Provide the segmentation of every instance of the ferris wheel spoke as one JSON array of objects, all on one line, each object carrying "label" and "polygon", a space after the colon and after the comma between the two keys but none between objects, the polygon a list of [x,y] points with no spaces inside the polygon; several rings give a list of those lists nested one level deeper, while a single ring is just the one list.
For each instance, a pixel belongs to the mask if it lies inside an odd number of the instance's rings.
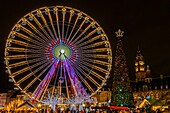
[{"label": "ferris wheel spoke", "polygon": [[41,55],[43,54],[38,54],[40,53],[36,54],[29,54],[28,53],[27,58],[36,58],[45,57]]},{"label": "ferris wheel spoke", "polygon": [[[11,43],[15,44],[26,47],[27,45],[28,47],[28,43],[26,42],[21,41],[13,39],[9,39],[7,40],[8,44],[12,44]],[[8,45],[9,48],[11,45]]]},{"label": "ferris wheel spoke", "polygon": [[77,96],[80,95],[78,96],[83,96],[87,95],[87,94],[84,88],[80,82],[74,70],[69,63],[69,61],[64,63],[66,64],[66,69],[70,79],[72,86],[74,90],[75,95]]},{"label": "ferris wheel spoke", "polygon": [[[44,30],[44,32],[49,39],[55,39],[55,38],[50,28],[49,28],[48,24],[44,16],[43,16],[42,12],[40,10],[37,11],[39,15],[40,14],[41,18],[44,23],[45,26],[50,34],[50,35],[46,31],[45,29],[43,29]],[[49,9],[48,8],[45,9],[46,13],[44,13],[48,15],[49,13],[48,12],[49,12]],[[42,28],[43,28],[43,27]],[[47,35],[48,34],[48,35]]]},{"label": "ferris wheel spoke", "polygon": [[[8,39],[9,40],[9,42],[12,42],[12,43],[25,44],[25,46],[28,45],[28,42],[32,42],[34,44],[41,46],[43,44],[31,38],[29,38],[28,36],[22,34],[14,31],[12,31],[12,34],[11,37],[15,36],[15,35],[27,41],[29,41],[24,43],[24,42],[21,41],[15,40],[14,39]],[[32,34],[32,36],[36,37],[35,35]],[[27,32],[28,33],[28,32]],[[30,33],[30,32],[29,32]],[[30,35],[31,35],[31,34]]]},{"label": "ferris wheel spoke", "polygon": [[[33,37],[37,38],[38,40],[40,40],[41,42],[44,43],[46,40],[47,42],[49,41],[46,36],[45,36],[36,28],[37,27],[32,24],[32,23],[27,20],[27,19],[23,19],[24,21],[26,21],[27,24],[33,31],[36,32],[39,36],[36,35],[31,31],[26,28],[24,26],[20,26],[20,27],[23,31],[29,34]],[[38,21],[38,20],[36,20],[36,19],[33,14],[30,14],[30,16],[31,18],[34,18],[35,21]],[[38,37],[41,36],[42,38]],[[44,38],[42,39],[42,38]],[[41,26],[42,27],[42,26]],[[44,40],[43,40],[44,39]]]},{"label": "ferris wheel spoke", "polygon": [[112,57],[107,55],[99,54],[91,55],[93,54],[82,54],[81,53],[82,57],[86,57],[96,59],[94,58],[107,59],[111,59]]},{"label": "ferris wheel spoke", "polygon": [[84,83],[91,93],[92,93],[96,92],[94,90],[88,82],[81,76],[79,76],[81,79],[83,83]]},{"label": "ferris wheel spoke", "polygon": [[[88,27],[87,26],[85,30],[83,30],[83,32],[80,35],[76,37],[76,39],[72,42],[74,43],[77,45],[86,39],[88,38],[102,28],[99,27],[99,28],[97,28],[93,30],[83,37],[82,37],[84,33],[85,34],[86,31],[89,29],[95,24],[95,22],[92,22]],[[82,37],[81,40],[80,37]],[[78,40],[79,38],[80,40]],[[77,40],[78,40],[78,41]]]},{"label": "ferris wheel spoke", "polygon": [[29,70],[31,69],[29,68],[33,68],[37,66],[42,64],[43,63],[45,62],[40,62],[38,63],[37,63],[29,67],[26,67],[11,74],[12,77],[14,77],[23,73]]},{"label": "ferris wheel spoke", "polygon": [[41,95],[39,100],[42,101],[44,97],[44,95],[47,93],[48,89],[47,91],[48,87],[49,86],[45,87],[45,88],[42,93],[42,95]]},{"label": "ferris wheel spoke", "polygon": [[[42,65],[39,67],[36,70],[32,71],[34,74],[37,74],[37,78],[41,77],[45,73],[46,70],[49,69],[52,64],[49,64],[48,62]],[[39,74],[36,73],[40,72]],[[43,71],[41,71],[43,69]],[[44,68],[45,68],[45,69]],[[40,71],[41,71],[41,72]]]},{"label": "ferris wheel spoke", "polygon": [[98,48],[96,49],[85,50],[81,53],[85,54],[88,53],[97,53],[95,54],[102,53],[106,53],[112,50],[109,48]]},{"label": "ferris wheel spoke", "polygon": [[22,62],[17,62],[9,65],[8,67],[13,68],[25,65],[29,64],[28,63],[27,61],[20,61]]},{"label": "ferris wheel spoke", "polygon": [[37,67],[38,67],[43,64],[47,62],[48,61],[42,60],[44,61],[39,61],[32,65],[30,65],[30,67],[31,69]]},{"label": "ferris wheel spoke", "polygon": [[30,63],[28,64],[33,63],[37,62],[42,61],[47,59],[43,58],[39,57],[41,58],[31,59],[27,59],[27,62]]},{"label": "ferris wheel spoke", "polygon": [[[93,79],[94,80],[91,80],[96,82],[91,82],[93,83],[97,86],[99,86],[99,85],[95,80],[88,75],[91,73],[91,72],[89,68],[84,65],[83,65],[80,63],[78,63],[79,67],[77,67],[80,71],[81,69],[81,73],[82,71],[84,76],[85,75],[89,80]],[[85,70],[89,73],[87,73],[83,70]],[[80,68],[80,66],[81,66],[81,67]]]},{"label": "ferris wheel spoke", "polygon": [[69,20],[68,23],[66,32],[65,37],[66,38],[68,39],[68,36],[67,38],[68,34],[68,33],[70,26],[73,14],[74,14],[74,10],[70,10]]},{"label": "ferris wheel spoke", "polygon": [[22,52],[33,53],[42,53],[42,50],[34,50],[23,48],[9,47],[5,48],[10,52],[11,51],[21,53],[21,52],[24,53]]},{"label": "ferris wheel spoke", "polygon": [[[40,80],[39,77],[40,77],[44,74],[43,73],[45,73],[46,70],[50,68],[51,64],[50,66],[49,63],[45,63],[47,64],[44,64],[32,72],[35,74],[41,70],[42,69],[44,70],[42,71],[40,71],[42,72],[38,74],[37,77],[36,77],[22,90],[26,91],[29,87],[31,87],[36,80]],[[24,78],[22,79],[23,81],[17,81],[19,82],[23,82],[24,80],[24,79],[27,80]],[[42,68],[46,67],[45,69]],[[27,76],[29,76],[28,74]],[[26,77],[26,76],[25,75],[25,77]]]},{"label": "ferris wheel spoke", "polygon": [[56,68],[59,62],[59,59],[57,59],[52,66],[44,78],[40,83],[37,88],[32,95],[33,99],[37,100],[38,99],[39,99],[44,90],[45,88],[46,90],[46,88],[49,84],[52,78],[53,77],[56,70],[55,68]]},{"label": "ferris wheel spoke", "polygon": [[108,62],[100,60],[93,59],[87,58],[83,58],[83,61],[92,63],[101,65],[106,66],[110,65],[109,64]]},{"label": "ferris wheel spoke", "polygon": [[[35,16],[31,13],[30,12],[30,17],[34,18],[33,19],[39,27],[43,32],[45,35],[45,36],[38,30],[36,28],[34,25],[30,24],[31,25],[33,26],[30,27],[34,27],[33,28],[40,36],[45,38],[46,37],[48,37],[49,42],[51,39],[52,41],[52,37],[50,37],[50,36],[41,24]],[[41,16],[43,16],[41,11],[39,10],[37,10],[37,14],[40,15],[41,18],[44,18]]]},{"label": "ferris wheel spoke", "polygon": [[37,46],[39,45],[30,44],[26,47],[33,49],[38,49],[40,51],[41,49],[41,52],[43,47],[44,49],[44,46],[43,45]]},{"label": "ferris wheel spoke", "polygon": [[[87,68],[91,66],[88,63],[84,64],[84,62],[83,63],[81,62],[79,64],[85,70],[88,72],[90,72],[92,75],[96,76],[98,79],[103,80],[106,78],[102,77],[100,74],[97,73],[95,71],[90,71],[91,69]],[[94,68],[93,65],[91,67]],[[104,73],[103,71],[102,73]],[[87,67],[87,66],[89,66]]]},{"label": "ferris wheel spoke", "polygon": [[78,62],[89,67],[93,67],[92,68],[99,71],[103,73],[108,73],[108,70],[106,70],[100,67],[93,64],[87,63],[89,62],[80,61]]},{"label": "ferris wheel spoke", "polygon": [[11,74],[12,77],[14,77],[23,73],[24,72],[28,71],[29,69],[29,67],[26,67],[22,69]]},{"label": "ferris wheel spoke", "polygon": [[27,55],[8,55],[10,56],[5,56],[5,59],[11,60],[22,59],[26,59],[27,57]]},{"label": "ferris wheel spoke", "polygon": [[[64,73],[65,84],[66,86],[67,98],[70,99],[68,86],[66,75],[66,73]],[[64,67],[64,72],[66,72],[66,69]]]},{"label": "ferris wheel spoke", "polygon": [[18,52],[27,52],[29,50],[24,48],[11,47],[10,47],[5,48],[9,51]]},{"label": "ferris wheel spoke", "polygon": [[[62,69],[63,71],[62,67],[63,69],[63,63],[61,63],[59,69],[60,69],[60,73],[59,76],[61,77],[58,77],[63,79],[63,74]],[[62,91],[61,85],[61,81],[59,79],[59,95],[61,95]]]},{"label": "ferris wheel spoke", "polygon": [[[88,78],[91,81],[91,83],[93,83],[95,86],[99,87],[101,85],[97,82],[91,76],[89,76],[89,74],[90,73],[88,68],[80,64],[78,65],[81,66],[81,68],[80,67],[77,67],[85,77]],[[87,72],[89,72],[89,73],[87,73],[84,70],[86,70]],[[84,68],[82,69],[82,68]],[[85,69],[83,70],[83,69]]]},{"label": "ferris wheel spoke", "polygon": [[59,14],[58,9],[57,7],[54,7],[53,11],[54,9],[54,13],[55,11],[57,25],[58,37],[61,39],[60,31],[59,22],[58,12]]},{"label": "ferris wheel spoke", "polygon": [[34,78],[26,87],[25,86],[23,90],[22,88],[22,92],[26,92],[28,89],[28,88],[32,86],[32,84],[36,82],[37,79],[38,81],[38,78]]},{"label": "ferris wheel spoke", "polygon": [[62,16],[63,14],[62,21],[62,38],[66,38],[64,36],[64,29],[65,19],[66,9],[64,7],[62,10]]},{"label": "ferris wheel spoke", "polygon": [[65,61],[64,63],[66,68],[65,68],[67,72],[71,83],[71,86],[73,90],[72,92],[75,93],[73,94],[77,96],[77,92],[75,86],[73,79],[72,75],[71,77],[72,73],[71,70],[68,64],[69,63]]},{"label": "ferris wheel spoke", "polygon": [[[30,44],[27,42],[28,43],[25,42],[13,39],[11,39],[7,42],[19,45],[25,47],[34,48],[38,48],[39,49],[45,46],[42,45],[38,45],[40,46],[34,44]],[[37,44],[37,43],[36,42],[36,44]]]},{"label": "ferris wheel spoke", "polygon": [[[80,32],[82,33],[74,39],[76,40],[73,40],[73,44],[74,42],[77,46],[78,45],[77,40],[80,39],[78,42],[85,39],[86,38],[88,37],[86,35],[85,38],[81,39],[79,38],[82,36],[84,36],[82,35],[86,33],[88,29],[91,29],[89,28],[95,24],[95,22],[91,22],[83,31],[84,32]],[[88,35],[90,36],[89,33]]]},{"label": "ferris wheel spoke", "polygon": [[98,35],[86,41],[81,42],[83,43],[77,44],[77,47],[81,47],[87,44],[89,44],[98,39],[102,37],[104,35],[102,34],[100,35]]},{"label": "ferris wheel spoke", "polygon": [[55,39],[59,39],[58,38],[55,27],[54,26],[53,20],[50,12],[48,8],[46,9],[45,9],[48,14],[48,15],[50,22],[50,23],[52,27],[52,29],[54,33]]},{"label": "ferris wheel spoke", "polygon": [[23,82],[30,77],[34,75],[32,72],[28,74],[18,81],[17,80],[16,84],[19,84]]},{"label": "ferris wheel spoke", "polygon": [[35,54],[33,53],[37,54],[41,54],[45,51],[40,49],[39,50],[35,50],[39,48],[36,48],[34,49],[29,49],[27,50],[27,54],[33,54],[31,53]]},{"label": "ferris wheel spoke", "polygon": [[[55,80],[53,85],[52,90],[50,97],[50,100],[53,98],[56,92],[55,91],[57,83],[57,76],[56,77],[55,75]],[[57,75],[59,74],[59,69],[55,70],[57,71],[56,74]]]},{"label": "ferris wheel spoke", "polygon": [[[83,46],[77,46],[81,49],[88,49],[100,46],[102,46],[102,45],[106,48],[108,48],[107,46],[109,45],[108,41],[101,41],[103,42],[90,43],[91,44],[87,43],[87,45]],[[109,48],[109,49],[110,49],[111,48]]]},{"label": "ferris wheel spoke", "polygon": [[[80,32],[81,29],[84,24],[84,23],[90,18],[86,17],[85,18],[82,22],[79,27],[70,40],[70,43],[72,41],[77,34],[79,32]],[[75,40],[76,42],[76,39]]]},{"label": "ferris wheel spoke", "polygon": [[[86,82],[85,78],[83,78],[79,72],[76,70],[79,70],[79,67],[75,66],[74,65],[75,69],[75,70],[77,74],[80,78],[82,82],[86,85],[90,92],[94,93],[94,91],[92,87],[91,88],[91,84],[90,86],[87,81]],[[86,73],[82,73],[84,74]],[[83,75],[85,76],[87,75]]]},{"label": "ferris wheel spoke", "polygon": [[68,40],[70,40],[72,34],[74,30],[76,25],[79,18],[82,14],[83,13],[78,13],[78,15],[75,21],[70,33],[69,34]]}]

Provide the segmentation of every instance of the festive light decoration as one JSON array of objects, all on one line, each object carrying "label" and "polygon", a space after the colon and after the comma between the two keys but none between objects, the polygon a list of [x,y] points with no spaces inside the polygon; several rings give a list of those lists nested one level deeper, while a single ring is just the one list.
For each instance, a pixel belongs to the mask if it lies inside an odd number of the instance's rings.
[{"label": "festive light decoration", "polygon": [[67,100],[73,99],[72,97],[83,99],[89,98],[99,91],[105,83],[109,76],[111,70],[112,62],[112,52],[109,40],[103,29],[101,27],[95,20],[83,12],[73,8],[65,6],[46,6],[35,10],[30,12],[21,18],[14,26],[9,34],[6,42],[5,51],[4,63],[6,64],[6,72],[14,83],[16,87],[15,90],[20,90],[28,95],[32,102],[42,102],[43,100],[47,100],[47,92],[51,92],[48,98],[52,99],[50,102],[59,103],[56,99],[53,100],[55,96],[64,94]]},{"label": "festive light decoration", "polygon": [[114,66],[114,73],[112,86],[112,90],[111,105],[116,106],[132,106],[134,105],[133,100],[133,93],[131,92],[129,80],[127,67],[125,54],[123,50],[123,44],[121,38],[122,37],[124,32],[119,29],[117,33],[116,31],[117,36],[116,36],[118,39],[116,47],[115,61]]},{"label": "festive light decoration", "polygon": [[54,110],[52,111],[56,111],[56,105],[67,105],[65,104],[69,105],[67,104],[71,105],[70,108],[70,109],[74,109],[75,105],[79,105],[80,108],[78,109],[82,109],[82,108],[85,102],[86,103],[92,103],[94,100],[90,98],[88,98],[89,96],[88,94],[87,97],[72,96],[70,99],[64,97],[66,96],[62,94],[63,95],[58,94],[54,95],[54,93],[52,98],[51,96],[51,92],[48,92],[47,97],[47,99],[45,99],[41,102],[44,104],[50,105],[50,107]]}]

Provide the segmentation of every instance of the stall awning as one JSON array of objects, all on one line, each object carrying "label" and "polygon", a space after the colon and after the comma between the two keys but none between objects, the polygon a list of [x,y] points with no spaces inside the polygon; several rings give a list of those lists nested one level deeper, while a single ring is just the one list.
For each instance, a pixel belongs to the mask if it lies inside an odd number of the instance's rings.
[{"label": "stall awning", "polygon": [[129,108],[128,107],[118,106],[111,106],[108,108],[118,110],[128,110]]},{"label": "stall awning", "polygon": [[98,107],[100,106],[94,106],[96,107],[91,107],[91,109],[109,109],[109,107],[107,106]]}]

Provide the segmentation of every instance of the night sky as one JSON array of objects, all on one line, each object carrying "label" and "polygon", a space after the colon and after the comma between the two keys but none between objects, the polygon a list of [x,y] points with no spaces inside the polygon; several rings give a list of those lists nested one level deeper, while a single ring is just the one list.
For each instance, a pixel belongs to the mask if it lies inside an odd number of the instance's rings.
[{"label": "night sky", "polygon": [[[139,46],[142,53],[145,59],[146,64],[150,65],[151,72],[151,76],[155,77],[163,74],[167,76],[170,75],[170,50],[169,52],[170,46],[170,1],[168,0],[107,0],[5,0],[0,2],[0,43],[1,47],[0,62],[1,62],[0,69],[1,69],[0,74],[0,92],[6,92],[8,85],[8,76],[5,72],[4,57],[4,52],[6,40],[9,33],[12,28],[17,22],[21,18],[25,15],[33,10],[46,6],[50,6],[59,5],[72,7],[84,12],[90,16],[99,23],[104,30],[108,37],[112,47],[113,57],[114,58],[116,43],[115,31],[119,29],[119,28],[125,32],[123,38],[124,48],[126,56],[130,79],[134,80],[135,75],[134,74],[134,62],[136,53],[138,46]],[[112,69],[111,76],[112,76],[113,71]]]}]

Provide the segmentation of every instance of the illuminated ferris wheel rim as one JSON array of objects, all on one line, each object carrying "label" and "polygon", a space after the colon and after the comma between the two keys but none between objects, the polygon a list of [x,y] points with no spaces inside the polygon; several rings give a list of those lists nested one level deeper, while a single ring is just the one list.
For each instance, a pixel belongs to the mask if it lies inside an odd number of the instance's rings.
[{"label": "illuminated ferris wheel rim", "polygon": [[[48,7],[43,7],[35,10],[27,14],[17,22],[10,33],[7,40],[5,52],[5,61],[8,72],[15,83],[16,86],[20,88],[22,91],[27,93],[26,90],[34,84],[33,82],[29,83],[26,87],[20,85],[29,78],[35,76],[34,80],[39,80],[43,84],[43,79],[39,78],[46,72],[37,73],[41,69],[48,70],[53,67],[62,69],[61,73],[64,72],[68,77],[73,71],[77,77],[75,82],[84,84],[83,86],[89,87],[92,95],[100,89],[104,84],[109,76],[111,68],[112,58],[112,54],[110,44],[106,35],[103,30],[96,21],[90,17],[86,14],[76,9],[70,7],[60,6],[52,6]],[[16,78],[28,70],[32,71],[19,80]],[[19,67],[23,65],[29,66],[19,70],[19,69],[14,73],[13,68]],[[89,82],[96,84],[97,89],[93,90],[88,83]],[[69,20],[66,21],[67,17],[63,17],[68,14],[70,18],[74,18],[76,19],[72,22]],[[69,70],[62,68],[65,66],[72,68]],[[54,64],[58,66],[60,61],[64,62],[60,64],[60,67],[55,67]],[[94,79],[98,79],[103,82],[99,83]],[[19,59],[24,60],[26,61],[14,61]],[[61,21],[58,16],[63,16]],[[79,20],[84,20],[77,25]],[[56,16],[55,21],[52,14]],[[19,47],[24,45],[26,48]],[[11,55],[13,52],[18,54]],[[33,91],[36,93],[37,88]],[[23,52],[25,54],[19,54]],[[81,87],[80,85],[76,88]],[[71,29],[70,31],[67,29]],[[68,34],[66,33],[68,30]],[[99,74],[103,74],[102,76]],[[50,77],[52,78],[52,74]],[[41,25],[40,20],[42,23]],[[98,40],[101,39],[101,41]],[[108,60],[108,62],[105,61]]]}]

